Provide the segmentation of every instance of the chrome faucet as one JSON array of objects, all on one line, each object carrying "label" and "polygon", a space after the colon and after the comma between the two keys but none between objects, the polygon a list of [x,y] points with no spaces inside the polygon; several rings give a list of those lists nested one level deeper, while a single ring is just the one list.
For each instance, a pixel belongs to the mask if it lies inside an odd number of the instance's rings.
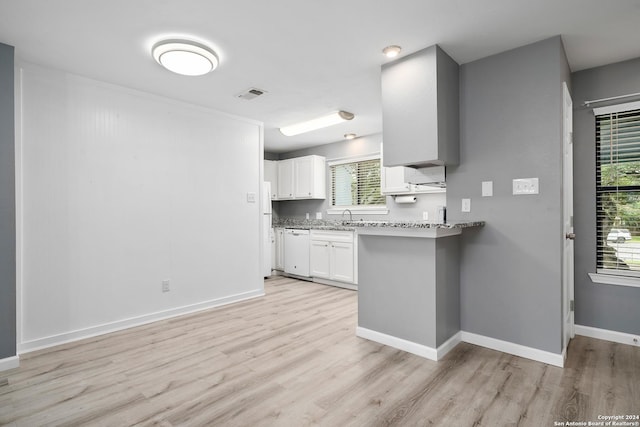
[{"label": "chrome faucet", "polygon": [[352,221],[352,213],[350,209],[344,209],[343,213],[342,211],[341,219],[344,219],[344,215],[347,211],[349,214],[349,221]]}]

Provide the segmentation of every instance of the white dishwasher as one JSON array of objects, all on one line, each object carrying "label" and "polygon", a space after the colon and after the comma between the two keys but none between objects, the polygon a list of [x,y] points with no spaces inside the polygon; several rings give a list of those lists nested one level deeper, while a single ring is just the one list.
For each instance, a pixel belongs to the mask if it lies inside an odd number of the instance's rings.
[{"label": "white dishwasher", "polygon": [[310,254],[309,237],[309,230],[299,229],[285,229],[284,242],[284,272],[305,277],[309,277]]}]

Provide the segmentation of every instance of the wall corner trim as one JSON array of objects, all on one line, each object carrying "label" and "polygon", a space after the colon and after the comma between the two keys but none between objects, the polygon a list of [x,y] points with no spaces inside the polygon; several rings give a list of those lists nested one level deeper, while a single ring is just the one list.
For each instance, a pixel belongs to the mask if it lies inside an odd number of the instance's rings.
[{"label": "wall corner trim", "polygon": [[356,336],[401,350],[405,351],[430,360],[436,361],[441,359],[460,342],[460,331],[436,349],[434,348],[372,330],[358,326],[356,329]]},{"label": "wall corner trim", "polygon": [[54,346],[97,336],[130,328],[154,322],[218,307],[251,299],[264,296],[264,288],[194,304],[135,317],[112,322],[79,330],[67,332],[55,335],[36,339],[18,344],[18,354],[26,353]]},{"label": "wall corner trim", "polygon": [[587,337],[609,341],[624,344],[636,346],[640,346],[640,334],[636,335],[632,334],[602,329],[580,325],[575,325],[575,334]]},{"label": "wall corner trim", "polygon": [[6,358],[0,359],[0,372],[12,369],[18,368],[19,366],[19,356],[13,356]]},{"label": "wall corner trim", "polygon": [[464,342],[484,347],[506,353],[559,367],[564,367],[564,357],[562,353],[553,353],[542,350],[492,338],[468,332],[461,331],[461,340]]}]

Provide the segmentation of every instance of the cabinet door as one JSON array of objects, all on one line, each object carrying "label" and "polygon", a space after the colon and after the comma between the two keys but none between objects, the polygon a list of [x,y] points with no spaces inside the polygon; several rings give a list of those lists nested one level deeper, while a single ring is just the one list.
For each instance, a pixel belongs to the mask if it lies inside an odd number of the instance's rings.
[{"label": "cabinet door", "polygon": [[276,241],[276,237],[275,229],[271,227],[270,231],[271,247],[271,269],[274,270],[276,269],[276,256],[277,250]]},{"label": "cabinet door", "polygon": [[292,199],[294,195],[293,187],[294,181],[294,159],[286,159],[278,162],[278,174],[277,172],[278,180],[278,199]]},{"label": "cabinet door", "polygon": [[381,167],[381,194],[397,194],[408,193],[411,189],[410,184],[406,183],[404,173],[403,167]]},{"label": "cabinet door", "polygon": [[331,279],[345,282],[354,283],[354,252],[353,243],[343,242],[331,242],[330,255],[330,262],[332,270],[330,276]]},{"label": "cabinet door", "polygon": [[271,200],[277,200],[278,190],[278,161],[264,160],[264,181],[271,183]]},{"label": "cabinet door", "polygon": [[326,241],[320,241],[312,240],[310,246],[310,275],[313,277],[326,278],[330,278],[330,243]]},{"label": "cabinet door", "polygon": [[312,196],[313,184],[313,158],[308,156],[306,157],[294,158],[294,198],[309,198]]},{"label": "cabinet door", "polygon": [[284,228],[276,228],[275,231],[276,248],[275,255],[276,253],[275,260],[275,269],[282,271],[284,270]]}]

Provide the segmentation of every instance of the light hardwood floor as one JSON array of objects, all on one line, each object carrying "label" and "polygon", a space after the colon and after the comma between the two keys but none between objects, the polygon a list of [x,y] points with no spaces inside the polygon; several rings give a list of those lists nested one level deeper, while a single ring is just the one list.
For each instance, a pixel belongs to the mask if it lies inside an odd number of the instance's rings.
[{"label": "light hardwood floor", "polygon": [[267,280],[265,297],[22,355],[20,368],[0,373],[0,424],[14,426],[75,425],[106,426],[150,425],[171,426],[367,426],[388,425],[411,426],[550,426],[563,421],[598,421],[598,415],[640,414],[640,348],[580,337],[571,342],[567,367],[563,369],[463,343],[457,346],[443,361],[434,362],[356,337],[357,295],[352,291],[280,277]]}]

